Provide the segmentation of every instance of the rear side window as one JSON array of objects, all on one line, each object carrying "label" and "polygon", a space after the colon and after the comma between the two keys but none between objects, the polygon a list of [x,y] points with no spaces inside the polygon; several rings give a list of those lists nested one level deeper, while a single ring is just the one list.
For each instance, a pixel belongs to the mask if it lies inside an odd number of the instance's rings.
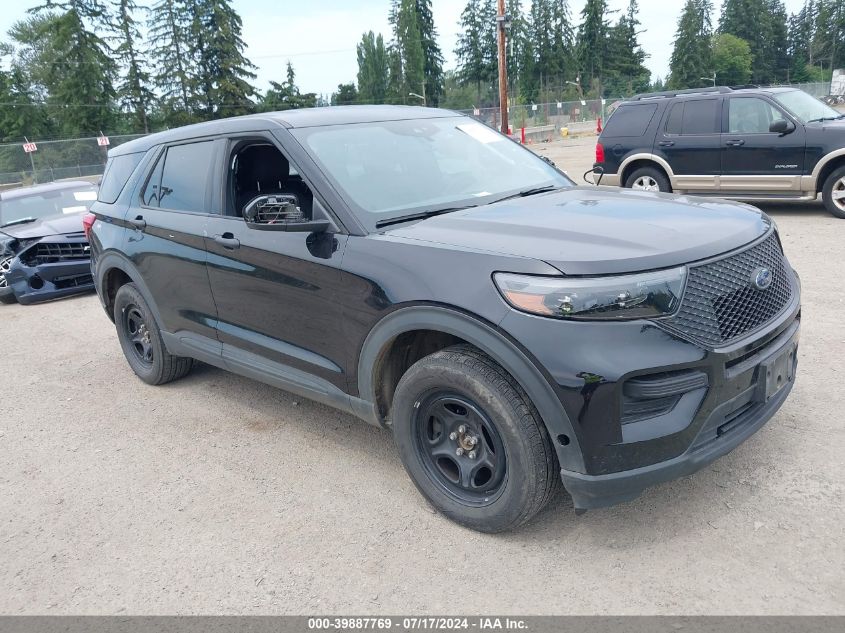
[{"label": "rear side window", "polygon": [[657,104],[644,104],[640,105],[622,106],[617,109],[610,118],[607,123],[604,130],[604,135],[610,137],[623,137],[642,136],[646,131],[657,109]]},{"label": "rear side window", "polygon": [[126,184],[129,178],[143,157],[144,152],[115,156],[109,160],[104,173],[100,187],[98,197],[98,201],[110,204],[115,202]]},{"label": "rear side window", "polygon": [[211,164],[213,159],[213,141],[204,141],[169,147],[159,160],[145,187],[142,198],[144,204],[174,211],[206,212],[206,195]]},{"label": "rear side window", "polygon": [[720,127],[718,117],[718,99],[703,99],[676,103],[672,105],[665,127],[665,133],[675,135],[706,135],[719,133]]}]

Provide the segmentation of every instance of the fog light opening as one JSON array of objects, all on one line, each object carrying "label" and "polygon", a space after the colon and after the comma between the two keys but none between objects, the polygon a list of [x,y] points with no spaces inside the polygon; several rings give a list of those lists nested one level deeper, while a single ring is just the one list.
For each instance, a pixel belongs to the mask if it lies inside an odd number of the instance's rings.
[{"label": "fog light opening", "polygon": [[38,275],[34,275],[29,281],[30,287],[35,290],[39,290],[44,287],[44,282]]}]

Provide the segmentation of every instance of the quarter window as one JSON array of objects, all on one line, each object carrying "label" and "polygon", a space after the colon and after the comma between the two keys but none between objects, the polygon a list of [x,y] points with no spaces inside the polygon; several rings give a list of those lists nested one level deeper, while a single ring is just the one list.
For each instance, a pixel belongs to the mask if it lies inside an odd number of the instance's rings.
[{"label": "quarter window", "polygon": [[781,112],[767,101],[759,98],[733,98],[728,101],[729,107],[729,130],[731,134],[753,134],[768,133],[771,123],[784,118]]},{"label": "quarter window", "polygon": [[632,105],[619,107],[608,120],[604,130],[605,137],[627,137],[642,136],[646,131],[657,109],[657,104],[646,104],[642,105]]},{"label": "quarter window", "polygon": [[108,163],[99,189],[98,200],[105,203],[111,204],[115,202],[125,186],[127,181],[139,163],[144,154],[144,152],[121,155],[111,158]]},{"label": "quarter window", "polygon": [[213,156],[213,141],[204,141],[169,147],[160,159],[149,180],[142,195],[143,203],[148,206],[157,206],[161,208],[175,211],[206,212],[206,195]]}]

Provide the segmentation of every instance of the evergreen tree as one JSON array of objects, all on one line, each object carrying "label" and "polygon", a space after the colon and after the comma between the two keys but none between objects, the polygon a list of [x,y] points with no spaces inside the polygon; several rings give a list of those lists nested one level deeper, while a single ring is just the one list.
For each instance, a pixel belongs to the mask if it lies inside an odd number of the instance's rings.
[{"label": "evergreen tree", "polygon": [[455,51],[457,62],[457,77],[460,83],[475,85],[477,94],[476,103],[481,101],[482,86],[488,78],[482,34],[481,13],[481,0],[469,0],[461,14],[459,24],[460,30]]},{"label": "evergreen tree", "polygon": [[313,107],[317,106],[318,96],[314,93],[301,93],[296,83],[296,76],[292,64],[288,60],[286,68],[286,80],[281,83],[270,81],[270,87],[260,99],[259,109],[266,112]]},{"label": "evergreen tree", "polygon": [[647,56],[640,46],[638,39],[640,23],[638,19],[638,5],[637,0],[631,0],[624,14],[620,18],[617,24],[610,28],[607,43],[607,56],[605,72],[605,94],[616,96],[645,92],[649,89],[650,81],[650,71],[645,67],[644,63]]},{"label": "evergreen tree", "polygon": [[255,67],[244,55],[245,44],[241,36],[242,26],[241,18],[233,9],[229,0],[192,0],[190,7],[191,21],[191,52],[198,74],[193,85],[205,119],[242,115],[253,111],[255,103],[251,99],[257,94],[251,82],[256,76],[252,71]]},{"label": "evergreen tree", "polygon": [[605,66],[607,49],[606,49],[609,26],[606,16],[608,12],[607,0],[587,0],[581,14],[581,24],[579,28],[577,45],[582,85],[586,83],[590,87],[595,79],[600,83]]},{"label": "evergreen tree", "polygon": [[437,106],[443,93],[443,84],[444,80],[443,67],[444,59],[437,41],[437,33],[434,23],[431,0],[416,0],[415,7],[420,40],[423,57],[423,72],[425,87],[425,95],[429,105]]},{"label": "evergreen tree", "polygon": [[753,60],[751,81],[763,84],[774,83],[782,79],[781,74],[785,74],[787,54],[787,21],[785,9],[782,0],[724,0],[719,27],[720,33],[732,34],[748,42]]},{"label": "evergreen tree", "polygon": [[168,125],[176,126],[190,122],[192,118],[192,85],[196,70],[190,55],[190,23],[187,9],[182,0],[160,0],[152,6],[147,24],[149,49],[152,67],[156,69],[153,81],[165,111],[165,121]]},{"label": "evergreen tree", "polygon": [[711,58],[712,18],[713,6],[711,0],[687,0],[680,17],[672,55],[670,61],[670,75],[667,85],[670,89],[681,89],[699,87],[703,82],[702,78],[712,75],[713,71]]},{"label": "evergreen tree", "polygon": [[362,35],[362,40],[357,46],[358,70],[357,74],[359,98],[362,103],[373,103],[380,104],[388,101],[389,60],[382,35],[377,36],[371,31]]},{"label": "evergreen tree", "polygon": [[114,56],[124,73],[117,87],[117,96],[121,106],[133,114],[135,120],[134,131],[150,132],[148,116],[150,106],[155,100],[155,95],[149,87],[150,79],[146,61],[140,47],[141,37],[134,15],[139,9],[134,0],[114,0],[115,20],[112,25],[113,35],[111,39],[117,43],[114,49]]},{"label": "evergreen tree", "polygon": [[60,12],[38,26],[39,31],[35,35],[39,40],[42,53],[47,52],[52,62],[46,66],[43,79],[46,86],[48,103],[55,106],[51,111],[60,134],[68,136],[92,135],[111,128],[114,122],[114,110],[116,66],[112,60],[108,46],[98,34],[96,26],[105,22],[107,18],[105,8],[98,0],[67,0],[63,2],[52,2],[30,10],[36,14],[44,14],[45,9],[57,8]]}]

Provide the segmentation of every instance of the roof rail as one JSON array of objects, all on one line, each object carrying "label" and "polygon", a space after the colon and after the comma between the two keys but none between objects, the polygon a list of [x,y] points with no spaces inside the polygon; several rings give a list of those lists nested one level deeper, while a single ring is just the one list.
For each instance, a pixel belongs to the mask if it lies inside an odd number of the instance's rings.
[{"label": "roof rail", "polygon": [[[630,101],[660,98],[670,98],[678,96],[700,94],[707,94],[714,93],[723,94],[732,92],[735,88],[724,86],[718,86],[716,87],[690,89],[639,94],[629,99]],[[746,88],[751,86],[742,86]]]}]

